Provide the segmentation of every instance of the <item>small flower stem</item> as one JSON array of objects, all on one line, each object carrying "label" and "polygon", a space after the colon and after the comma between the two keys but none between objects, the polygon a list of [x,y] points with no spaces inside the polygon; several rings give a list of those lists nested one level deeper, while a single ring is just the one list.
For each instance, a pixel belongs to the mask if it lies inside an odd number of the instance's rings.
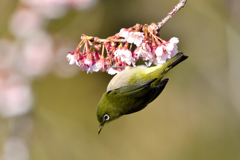
[{"label": "small flower stem", "polygon": [[85,39],[82,39],[80,43],[78,45],[76,49],[76,51],[79,51],[82,46],[85,42]]},{"label": "small flower stem", "polygon": [[104,55],[104,47],[105,47],[103,43],[102,47],[102,51],[101,55],[105,56]]},{"label": "small flower stem", "polygon": [[133,44],[131,42],[129,50],[133,50],[132,49]]},{"label": "small flower stem", "polygon": [[180,2],[174,7],[172,11],[168,13],[168,14],[161,22],[157,23],[157,27],[156,30],[159,31],[168,20],[172,18],[175,13],[179,11],[179,10],[185,6],[187,0],[180,0]]},{"label": "small flower stem", "polygon": [[[152,46],[155,50],[156,48],[155,37],[153,35],[152,37]],[[156,38],[156,40],[157,40],[157,39]]]},{"label": "small flower stem", "polygon": [[[107,56],[110,56],[108,49],[106,49]],[[104,47],[106,48],[105,45]]]}]

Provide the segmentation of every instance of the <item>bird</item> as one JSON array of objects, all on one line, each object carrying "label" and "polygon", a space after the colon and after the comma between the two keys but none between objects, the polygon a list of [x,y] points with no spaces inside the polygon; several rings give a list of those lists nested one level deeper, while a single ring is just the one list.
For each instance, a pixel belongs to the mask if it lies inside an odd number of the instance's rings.
[{"label": "bird", "polygon": [[106,92],[103,94],[97,106],[97,110],[96,112],[97,118],[100,124],[98,130],[99,135],[104,125],[117,119],[122,116],[137,112],[145,108],[146,106],[157,98],[163,90],[168,82],[169,78],[163,78],[167,72],[177,65],[181,62],[188,58],[188,56],[184,55],[183,52],[179,52],[173,57],[164,63],[165,64],[149,67],[142,65],[130,68],[130,67],[127,68],[113,77],[108,84]]}]

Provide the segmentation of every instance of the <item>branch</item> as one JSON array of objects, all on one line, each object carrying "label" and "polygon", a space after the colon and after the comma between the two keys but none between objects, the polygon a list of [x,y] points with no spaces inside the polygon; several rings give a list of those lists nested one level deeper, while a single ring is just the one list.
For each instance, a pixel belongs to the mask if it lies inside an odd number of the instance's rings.
[{"label": "branch", "polygon": [[[154,23],[147,25],[136,24],[136,25],[127,29],[126,28],[122,28],[119,33],[118,33],[105,39],[101,39],[97,37],[82,35],[81,41],[74,52],[70,52],[67,56],[70,65],[75,64],[79,66],[83,70],[90,72],[106,71],[110,74],[115,74],[120,72],[128,66],[136,67],[136,63],[140,58],[144,61],[147,66],[151,66],[152,63],[156,65],[162,65],[168,60],[175,56],[178,52],[177,47],[178,42],[179,42],[178,38],[174,37],[167,41],[160,39],[159,31],[164,24],[178,11],[185,6],[187,0],[181,0],[166,17],[160,22],[158,24]],[[136,44],[136,48],[132,48],[132,44]],[[102,53],[99,52],[102,48]]]},{"label": "branch", "polygon": [[[178,12],[179,10],[185,6],[187,0],[180,0],[180,1],[174,8],[173,6],[173,10],[170,12],[168,14],[162,21],[157,23],[154,27],[153,30],[155,30],[159,32],[159,31],[168,20],[172,18],[174,14]],[[97,37],[95,37],[83,35],[82,37],[81,35],[81,38],[82,40],[86,38],[91,41],[93,42],[100,43],[114,42],[119,43],[125,43],[126,41],[125,39],[121,39],[119,36],[119,38],[113,37],[109,37],[106,39],[101,39]],[[139,27],[139,24],[136,24],[136,27]]]},{"label": "branch", "polygon": [[157,23],[157,27],[156,30],[159,31],[166,22],[173,17],[173,15],[177,12],[182,8],[185,6],[187,0],[180,0],[180,2],[174,7],[172,11],[168,13],[168,14],[161,22]]},{"label": "branch", "polygon": [[113,42],[121,43],[125,43],[127,41],[124,39],[115,39],[113,38],[101,39],[97,37],[92,37],[84,35],[80,37],[82,38],[80,39],[85,39],[86,38],[91,41],[98,43],[102,43]]}]

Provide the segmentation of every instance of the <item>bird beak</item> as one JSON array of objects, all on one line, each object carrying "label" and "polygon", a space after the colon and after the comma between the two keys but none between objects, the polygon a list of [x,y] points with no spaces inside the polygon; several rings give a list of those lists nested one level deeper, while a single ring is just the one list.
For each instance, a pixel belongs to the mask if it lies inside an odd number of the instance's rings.
[{"label": "bird beak", "polygon": [[105,123],[104,121],[103,123],[99,125],[98,133],[99,135]]}]

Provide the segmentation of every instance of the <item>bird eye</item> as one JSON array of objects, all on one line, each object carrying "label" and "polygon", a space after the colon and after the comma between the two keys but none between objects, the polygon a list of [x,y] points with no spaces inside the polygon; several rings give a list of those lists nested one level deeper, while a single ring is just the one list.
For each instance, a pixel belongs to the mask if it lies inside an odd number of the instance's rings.
[{"label": "bird eye", "polygon": [[108,121],[110,118],[111,117],[107,114],[106,113],[103,117],[104,122],[105,121]]}]

